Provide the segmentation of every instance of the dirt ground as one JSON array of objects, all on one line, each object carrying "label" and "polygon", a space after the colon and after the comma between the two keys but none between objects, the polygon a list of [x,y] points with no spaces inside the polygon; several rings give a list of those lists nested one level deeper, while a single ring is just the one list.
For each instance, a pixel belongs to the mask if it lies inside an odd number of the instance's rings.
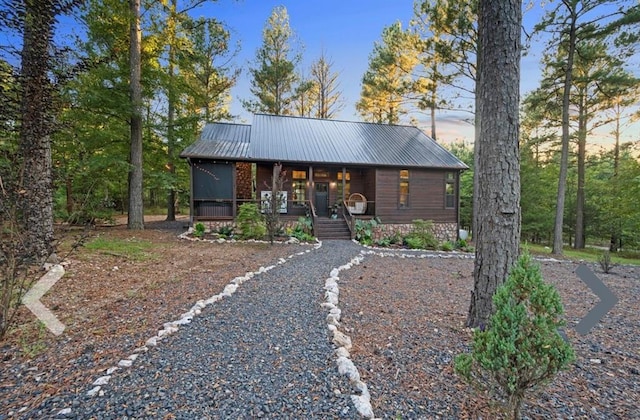
[{"label": "dirt ground", "polygon": [[[176,320],[197,301],[219,293],[231,279],[269,264],[310,246],[254,243],[221,244],[178,240],[178,235],[186,229],[187,220],[167,224],[160,218],[148,218],[145,231],[129,232],[123,224],[92,230],[86,244],[67,256],[66,274],[44,297],[42,301],[66,326],[64,333],[56,337],[41,326],[24,306],[18,313],[17,324],[0,344],[0,417],[37,407],[43,400],[65,393],[85,391],[94,380],[158,332],[165,322]],[[480,399],[469,396],[469,389],[453,374],[452,357],[468,349],[472,334],[463,327],[472,283],[473,260],[458,258],[404,258],[369,255],[362,264],[340,274],[340,303],[343,327],[354,343],[352,358],[369,387],[375,414],[380,417],[425,418],[493,418],[496,413]],[[577,277],[574,262],[551,261],[542,263],[543,277],[558,287],[567,314],[567,333],[577,353],[577,362],[536,399],[528,402],[524,412],[532,418],[640,418],[638,398],[640,391],[640,349],[638,303],[640,292],[640,267],[617,267],[612,274],[597,273],[621,300],[589,335],[580,336],[572,329],[599,300]],[[140,246],[140,252],[92,249],[90,242],[102,239]]]},{"label": "dirt ground", "polygon": [[[12,411],[35,408],[44,399],[66,392],[85,389],[108,368],[114,366],[162,328],[164,323],[178,319],[198,301],[219,293],[233,278],[274,263],[280,258],[307,249],[309,245],[266,244],[262,243],[218,244],[177,239],[189,222],[184,218],[172,223],[163,222],[163,217],[145,217],[145,231],[128,232],[121,218],[115,226],[99,227],[89,232],[84,246],[64,257],[68,263],[65,274],[41,300],[67,328],[57,337],[44,328],[23,305],[18,312],[16,325],[0,343],[0,418]],[[120,240],[142,251],[128,253],[115,250],[90,250],[92,240]],[[70,233],[74,238],[82,235],[79,231]]]}]

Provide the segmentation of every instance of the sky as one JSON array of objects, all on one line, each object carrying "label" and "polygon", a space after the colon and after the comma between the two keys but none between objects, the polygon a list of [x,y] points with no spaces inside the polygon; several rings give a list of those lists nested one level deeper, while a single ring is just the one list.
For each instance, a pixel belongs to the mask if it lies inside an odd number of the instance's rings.
[{"label": "sky", "polygon": [[[238,116],[237,121],[251,123],[251,115],[241,107],[240,99],[251,99],[249,66],[254,62],[257,49],[262,45],[262,31],[274,7],[282,5],[287,8],[290,26],[303,46],[302,70],[308,71],[310,64],[323,53],[333,61],[332,71],[339,73],[339,86],[345,105],[337,118],[343,120],[360,121],[361,117],[356,113],[355,104],[360,97],[361,79],[368,67],[368,59],[375,42],[380,40],[383,28],[399,20],[405,28],[413,16],[413,0],[304,0],[282,1],[260,0],[221,0],[196,9],[192,14],[196,16],[214,17],[227,24],[233,39],[241,41],[241,50],[236,59],[237,65],[243,70],[238,83],[232,90],[231,113]],[[468,113],[448,114],[440,113],[437,118],[438,137],[446,142],[461,140],[469,141],[473,140],[473,129],[470,123],[462,121],[471,117]],[[534,88],[539,76],[536,54],[531,54],[523,59],[523,89],[528,90]],[[411,115],[419,120],[421,128],[429,132],[430,123],[427,115],[415,113]],[[530,11],[525,13],[525,19],[531,21],[534,14],[540,16],[542,11]],[[410,123],[407,116],[401,123]]]},{"label": "sky", "polygon": [[[230,31],[232,44],[240,43],[240,49],[232,64],[243,70],[236,85],[232,89],[231,113],[236,116],[235,122],[251,123],[251,114],[242,108],[241,99],[254,99],[250,91],[251,82],[249,68],[255,60],[256,52],[262,44],[262,32],[273,9],[281,5],[287,8],[290,26],[296,36],[297,44],[302,46],[302,61],[299,69],[308,73],[311,63],[319,58],[322,52],[333,62],[332,70],[339,73],[339,87],[344,103],[344,107],[337,118],[343,120],[362,121],[355,109],[355,103],[359,100],[362,76],[367,69],[369,56],[373,49],[375,42],[380,40],[383,28],[399,20],[405,29],[413,16],[413,0],[223,0],[213,1],[209,0],[191,12],[194,17],[202,16],[216,19],[224,23]],[[470,144],[473,140],[473,127],[470,121],[472,114],[439,111],[436,117],[438,140],[444,143],[464,141]],[[540,64],[544,42],[534,39],[526,55],[521,58],[521,97],[536,88],[541,77]],[[547,1],[523,1],[523,27],[529,34],[534,24],[538,23],[545,11],[542,4],[552,7]],[[430,124],[428,114],[413,112],[401,119],[401,124],[410,124],[409,116],[417,119],[419,127],[429,134]],[[61,20],[58,34],[82,32],[70,18]],[[638,127],[626,134],[626,140],[638,140]],[[0,34],[0,44],[14,43],[9,34]],[[596,139],[590,142],[611,142],[610,136],[603,134],[602,139]],[[180,5],[187,0],[179,0]],[[640,63],[634,69],[640,69]]]}]

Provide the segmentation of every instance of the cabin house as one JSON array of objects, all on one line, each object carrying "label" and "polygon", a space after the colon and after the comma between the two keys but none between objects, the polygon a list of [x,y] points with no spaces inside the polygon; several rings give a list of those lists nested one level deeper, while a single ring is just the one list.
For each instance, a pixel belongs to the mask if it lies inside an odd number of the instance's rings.
[{"label": "cabin house", "polygon": [[192,223],[205,220],[215,224],[227,224],[233,221],[241,204],[247,202],[258,202],[270,193],[274,165],[280,164],[286,173],[280,212],[283,220],[293,223],[301,216],[309,215],[312,219],[316,236],[322,238],[352,237],[355,219],[379,218],[381,224],[378,235],[388,235],[395,231],[405,233],[416,219],[433,220],[435,234],[442,240],[457,238],[459,226],[459,174],[468,167],[416,127],[257,114],[252,124],[212,123],[205,126],[199,140],[184,150],[180,156],[187,159],[191,169],[190,215]]}]

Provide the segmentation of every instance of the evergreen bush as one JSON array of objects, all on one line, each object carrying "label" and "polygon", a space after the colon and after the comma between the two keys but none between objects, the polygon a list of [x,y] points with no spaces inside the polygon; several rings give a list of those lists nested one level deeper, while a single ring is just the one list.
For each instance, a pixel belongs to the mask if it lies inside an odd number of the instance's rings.
[{"label": "evergreen bush", "polygon": [[195,224],[194,228],[193,235],[198,238],[202,238],[204,236],[205,232],[205,225],[202,223],[199,222]]},{"label": "evergreen bush", "polygon": [[433,222],[429,220],[427,221],[421,219],[413,220],[413,226],[412,230],[405,238],[405,243],[412,249],[418,248],[423,249],[436,249],[438,246],[438,242],[433,232]]},{"label": "evergreen bush", "polygon": [[244,203],[238,207],[237,224],[241,232],[242,239],[263,239],[267,232],[267,229],[262,215],[257,204],[253,203]]},{"label": "evergreen bush", "polygon": [[455,358],[455,371],[467,382],[496,394],[500,401],[505,403],[510,418],[519,419],[521,406],[525,393],[543,386],[552,380],[559,371],[566,368],[574,359],[574,349],[559,336],[558,329],[565,324],[561,319],[563,309],[558,292],[552,285],[544,283],[539,266],[533,263],[530,255],[525,252],[512,269],[505,283],[497,289],[493,299],[495,313],[491,318],[488,328],[474,331],[472,353],[459,355]]}]

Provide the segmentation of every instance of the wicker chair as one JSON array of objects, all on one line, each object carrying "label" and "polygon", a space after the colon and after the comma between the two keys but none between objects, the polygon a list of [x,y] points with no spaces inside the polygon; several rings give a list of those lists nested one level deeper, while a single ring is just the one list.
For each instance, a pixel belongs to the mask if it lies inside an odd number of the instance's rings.
[{"label": "wicker chair", "polygon": [[347,206],[351,214],[365,214],[367,207],[367,200],[365,196],[359,193],[354,193],[349,196],[347,202]]}]

